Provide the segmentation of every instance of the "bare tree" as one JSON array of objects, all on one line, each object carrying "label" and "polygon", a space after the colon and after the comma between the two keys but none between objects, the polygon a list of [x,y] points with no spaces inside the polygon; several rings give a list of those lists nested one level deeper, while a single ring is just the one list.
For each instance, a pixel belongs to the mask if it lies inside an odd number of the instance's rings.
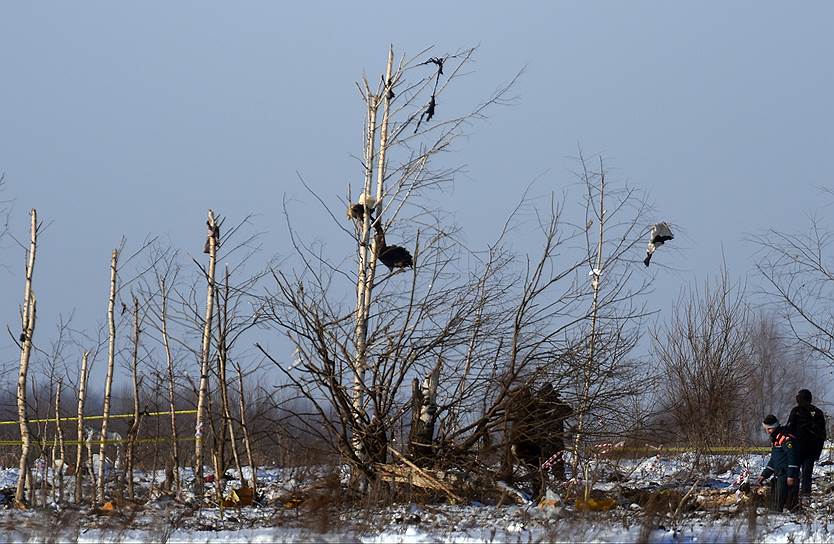
[{"label": "bare tree", "polygon": [[782,232],[771,229],[753,238],[753,242],[758,245],[760,252],[756,267],[764,280],[764,292],[777,307],[792,335],[803,345],[830,364],[834,364],[834,313],[831,306],[834,301],[834,265],[831,253],[834,233],[824,221],[817,217],[812,217],[806,232]]},{"label": "bare tree", "polygon": [[257,467],[254,461],[250,431],[247,423],[246,410],[244,376],[242,368],[239,364],[235,364],[235,368],[238,378],[238,389],[239,415],[243,441],[247,457],[247,461],[250,472],[249,486],[252,490],[253,494],[257,491]]},{"label": "bare tree", "polygon": [[[431,374],[444,365],[443,351],[470,339],[467,331],[476,312],[468,282],[458,282],[453,268],[461,249],[454,239],[454,230],[441,225],[439,214],[423,209],[412,200],[415,195],[453,180],[454,170],[432,170],[429,159],[448,148],[468,121],[482,116],[487,107],[502,102],[512,84],[506,86],[472,111],[432,125],[422,123],[434,117],[438,99],[471,58],[472,50],[419,62],[412,60],[395,63],[393,52],[389,50],[385,73],[374,90],[366,78],[360,88],[367,111],[363,152],[363,182],[358,202],[352,198],[348,210],[355,227],[353,233],[341,227],[352,239],[358,254],[356,276],[345,274],[328,257],[308,251],[288,220],[292,241],[302,265],[297,274],[274,271],[276,290],[268,300],[269,319],[289,336],[295,348],[295,362],[282,362],[262,348],[265,354],[281,368],[288,385],[284,402],[291,404],[302,398],[315,410],[316,418],[298,418],[292,421],[331,444],[358,468],[357,481],[374,477],[373,463],[386,460],[393,433],[409,410],[402,398],[414,376]],[[357,299],[349,315],[340,301],[346,291],[342,278],[354,287]],[[395,236],[406,234],[397,225],[415,225],[408,248],[391,244]],[[425,69],[429,74],[415,82],[406,81],[405,72]],[[389,274],[379,277],[378,260],[385,262]],[[394,246],[401,259],[388,259]],[[413,212],[413,220],[404,217]]]},{"label": "bare tree", "polygon": [[200,375],[195,436],[195,471],[194,490],[197,497],[202,497],[204,480],[203,472],[203,441],[207,391],[208,390],[210,352],[212,332],[212,320],[214,311],[215,281],[215,273],[220,224],[216,221],[213,211],[209,209],[207,225],[208,226],[207,247],[209,258],[209,265],[206,273],[207,289],[205,315],[200,358]]},{"label": "bare tree", "polygon": [[140,389],[141,381],[139,369],[139,354],[142,319],[140,315],[140,305],[137,297],[133,296],[132,305],[133,327],[130,362],[132,385],[133,411],[133,418],[128,433],[126,453],[126,468],[128,495],[132,500],[134,496],[134,489],[133,474],[135,462],[135,447],[141,423],[142,415],[140,408]]},{"label": "bare tree", "polygon": [[120,249],[114,249],[111,254],[110,277],[110,285],[107,314],[108,336],[107,368],[105,380],[102,422],[100,432],[99,452],[96,487],[99,500],[104,500],[105,486],[105,446],[109,423],[112,386],[115,364],[116,336],[115,308],[117,289],[117,268]]},{"label": "bare tree", "polygon": [[[287,415],[282,422],[327,444],[357,469],[356,474],[373,480],[377,464],[386,462],[389,451],[401,460],[400,444],[407,444],[412,455],[433,464],[475,462],[486,450],[510,449],[505,437],[508,406],[518,386],[548,382],[565,392],[581,423],[576,434],[575,453],[585,456],[594,440],[633,428],[639,421],[630,410],[642,391],[635,361],[630,356],[647,310],[640,296],[646,293],[652,278],[633,272],[647,227],[642,220],[649,207],[642,192],[628,187],[608,191],[603,167],[593,172],[584,166],[580,176],[586,218],[572,221],[563,217],[564,205],[555,195],[542,207],[524,196],[495,242],[484,252],[471,251],[458,243],[456,228],[445,225],[441,212],[423,206],[419,198],[426,189],[440,187],[454,177],[454,170],[432,170],[432,159],[460,135],[461,123],[482,116],[487,106],[504,101],[509,85],[468,115],[421,130],[420,119],[433,117],[438,97],[472,55],[470,51],[392,68],[391,57],[376,92],[362,86],[367,108],[363,162],[363,185],[359,198],[350,200],[348,214],[354,225],[353,240],[358,250],[357,275],[342,272],[338,259],[299,240],[289,216],[287,222],[300,265],[293,273],[274,270],[275,288],[266,301],[269,321],[288,336],[296,351],[288,361],[259,346],[282,373],[286,383],[277,402]],[[535,256],[519,255],[507,238],[523,210],[533,216],[542,247]],[[381,259],[396,233],[403,237],[411,231],[409,248],[398,246],[403,261]],[[398,120],[423,89],[431,92],[426,106],[403,121]],[[438,69],[424,80],[409,85],[404,74],[426,64]],[[356,304],[347,309],[345,285],[356,286]],[[377,136],[387,158],[375,161]],[[379,259],[390,271],[377,279]],[[410,136],[402,130],[413,121],[418,126]],[[438,89],[444,66],[454,65]],[[402,148],[412,151],[398,166]],[[379,106],[383,107],[383,122],[376,120]],[[418,145],[416,138],[437,138]]]},{"label": "bare tree", "polygon": [[165,353],[168,390],[168,403],[170,414],[171,436],[171,460],[176,496],[181,493],[180,460],[179,458],[178,435],[176,419],[176,403],[174,369],[174,362],[168,330],[168,289],[164,277],[159,277],[160,294],[161,298],[159,318],[161,338]]},{"label": "bare tree", "polygon": [[[89,351],[85,350],[82,354],[78,382],[77,415],[76,437],[77,443],[76,449],[75,476],[75,502],[79,504],[82,500],[82,449],[84,441],[84,411],[85,405],[87,384],[89,373],[88,363],[89,357]],[[95,481],[91,486],[94,493],[95,487]],[[92,502],[96,502],[94,497]],[[89,462],[93,462],[90,458]]]},{"label": "bare tree", "polygon": [[30,244],[26,260],[24,294],[21,315],[22,331],[20,337],[21,344],[20,361],[17,390],[18,418],[22,443],[19,465],[19,474],[15,497],[15,501],[19,504],[24,504],[24,484],[28,483],[31,501],[31,479],[29,463],[30,437],[26,407],[26,399],[27,377],[32,348],[32,338],[35,330],[36,314],[36,302],[32,287],[32,283],[37,245],[37,237],[40,225],[37,220],[37,211],[33,208],[30,213],[31,222],[30,231]]},{"label": "bare tree", "polygon": [[652,333],[655,356],[660,363],[664,378],[664,387],[661,391],[664,409],[671,417],[675,427],[686,442],[702,448],[736,443],[739,436],[747,435],[749,416],[750,394],[749,383],[755,374],[750,340],[751,330],[751,313],[744,299],[744,287],[732,284],[725,270],[714,283],[707,282],[700,292],[691,287],[680,296],[670,319]]},{"label": "bare tree", "polygon": [[[746,385],[750,391],[751,405],[757,408],[757,413],[762,415],[773,414],[786,418],[789,408],[793,405],[796,392],[802,388],[813,387],[809,384],[819,381],[814,364],[813,352],[797,341],[786,327],[782,319],[771,313],[759,312],[751,320],[750,342],[752,371],[751,379]],[[758,421],[754,419],[749,426],[750,439],[760,437]]]}]

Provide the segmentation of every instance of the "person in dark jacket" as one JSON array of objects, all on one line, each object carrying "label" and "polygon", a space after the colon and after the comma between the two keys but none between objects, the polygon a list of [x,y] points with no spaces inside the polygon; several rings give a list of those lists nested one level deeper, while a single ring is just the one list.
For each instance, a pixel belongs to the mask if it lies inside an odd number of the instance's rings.
[{"label": "person in dark jacket", "polygon": [[559,393],[550,383],[546,383],[539,392],[542,411],[541,417],[546,426],[543,438],[542,458],[548,466],[542,465],[543,478],[546,486],[548,474],[561,481],[565,481],[565,462],[563,456],[565,448],[565,420],[572,415],[573,409],[561,398]]},{"label": "person in dark jacket", "polygon": [[778,419],[773,415],[768,415],[764,419],[762,424],[765,432],[769,434],[772,446],[770,460],[758,479],[759,486],[763,484],[774,475],[774,480],[771,484],[771,509],[781,513],[785,508],[792,510],[796,505],[798,496],[799,456],[797,441],[795,437],[789,433],[787,428],[779,425]]},{"label": "person in dark jacket", "polygon": [[791,411],[786,426],[791,434],[797,437],[799,449],[801,473],[800,484],[800,494],[808,496],[811,492],[811,482],[814,464],[820,457],[827,437],[825,416],[821,410],[812,404],[812,393],[806,389],[801,389],[796,396],[797,405]]},{"label": "person in dark jacket", "polygon": [[[572,413],[572,409],[561,399],[557,391],[548,383],[536,392],[530,384],[526,384],[511,392],[507,407],[507,419],[509,424],[508,437],[509,448],[503,462],[499,478],[512,485],[513,481],[512,468],[513,456],[524,467],[530,481],[534,500],[540,499],[545,492],[551,476],[563,481],[565,477],[564,464],[561,454],[564,449],[564,420]],[[551,461],[547,466],[543,466],[545,461]]]}]

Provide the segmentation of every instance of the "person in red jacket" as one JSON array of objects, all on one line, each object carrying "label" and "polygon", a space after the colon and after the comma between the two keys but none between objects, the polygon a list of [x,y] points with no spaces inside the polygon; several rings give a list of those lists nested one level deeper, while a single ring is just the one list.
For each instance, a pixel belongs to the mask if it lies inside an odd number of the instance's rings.
[{"label": "person in red jacket", "polygon": [[798,498],[799,456],[799,451],[796,438],[788,432],[786,427],[780,425],[775,415],[767,415],[762,422],[764,431],[768,433],[772,444],[771,455],[767,465],[758,479],[758,484],[762,485],[773,476],[774,480],[771,485],[771,509],[780,513],[786,508],[791,510],[796,506]]}]

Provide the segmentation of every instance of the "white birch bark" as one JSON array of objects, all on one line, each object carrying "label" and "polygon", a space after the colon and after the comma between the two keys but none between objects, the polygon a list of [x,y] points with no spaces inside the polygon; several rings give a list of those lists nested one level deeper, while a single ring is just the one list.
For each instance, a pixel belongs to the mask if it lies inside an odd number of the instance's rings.
[{"label": "white birch bark", "polygon": [[[389,49],[385,81],[381,96],[372,95],[366,82],[366,92],[368,103],[367,136],[364,156],[366,169],[362,194],[370,195],[374,172],[377,112],[381,97],[383,106],[383,120],[380,129],[380,152],[378,157],[375,202],[375,217],[372,224],[369,213],[364,214],[360,235],[359,252],[359,271],[357,285],[357,299],[355,335],[356,353],[354,365],[355,375],[353,397],[354,418],[357,423],[365,417],[364,381],[367,368],[367,339],[371,297],[377,261],[376,239],[370,236],[371,227],[374,223],[381,224],[382,202],[384,194],[385,154],[387,147],[391,76],[393,63],[393,51]],[[354,430],[353,446],[356,457],[361,460],[365,457],[361,438]]]},{"label": "white birch bark", "polygon": [[[84,407],[86,395],[86,390],[88,374],[88,360],[89,352],[84,351],[82,355],[81,365],[79,375],[79,386],[77,409],[77,426],[76,431],[77,443],[75,469],[75,502],[79,504],[82,500],[82,445],[84,441]],[[89,458],[88,463],[93,462]],[[93,487],[96,482],[92,482]]]},{"label": "white birch bark", "polygon": [[[32,346],[32,337],[35,329],[36,313],[36,303],[32,288],[32,280],[35,262],[37,243],[37,211],[33,208],[30,213],[31,218],[30,243],[25,273],[25,281],[22,311],[22,322],[21,347],[17,394],[18,419],[21,438],[21,453],[19,461],[19,474],[15,497],[16,504],[22,505],[24,501],[24,486],[30,487],[31,481],[29,466],[30,437],[26,407],[26,393],[28,370]],[[27,489],[31,495],[32,489]]]},{"label": "white birch bark", "polygon": [[209,263],[207,274],[207,294],[204,327],[202,338],[200,378],[198,396],[195,435],[195,476],[194,487],[198,500],[202,500],[202,496],[204,489],[203,451],[205,414],[208,383],[209,364],[215,287],[215,278],[216,258],[218,242],[216,221],[212,210],[208,210],[208,223],[209,233],[208,237]]},{"label": "white birch bark", "polygon": [[108,353],[101,427],[100,431],[99,452],[96,487],[98,500],[103,502],[105,494],[105,454],[106,438],[108,430],[112,390],[112,386],[115,363],[116,333],[115,326],[115,304],[117,285],[117,267],[119,254],[118,250],[114,249],[111,256],[111,270],[107,317],[108,325]]}]

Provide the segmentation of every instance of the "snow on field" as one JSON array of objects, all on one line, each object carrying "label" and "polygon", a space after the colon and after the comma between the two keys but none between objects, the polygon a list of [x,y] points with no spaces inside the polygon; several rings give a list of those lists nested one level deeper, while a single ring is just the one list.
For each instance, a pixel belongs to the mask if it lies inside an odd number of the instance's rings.
[{"label": "snow on field", "polygon": [[[128,504],[107,516],[88,507],[65,505],[27,511],[0,510],[1,542],[75,541],[80,542],[361,542],[381,544],[423,542],[625,542],[642,541],[666,543],[735,542],[834,542],[834,526],[827,521],[834,511],[834,465],[817,466],[814,493],[802,513],[774,514],[746,499],[745,481],[756,478],[767,458],[760,455],[698,457],[693,454],[657,456],[636,460],[607,460],[595,467],[594,495],[616,499],[616,506],[608,511],[579,512],[572,501],[562,501],[557,491],[550,494],[546,508],[531,504],[483,504],[476,502],[461,505],[404,503],[349,506],[340,496],[339,483],[343,475],[336,472],[334,486],[317,505],[309,497],[322,476],[321,467],[258,470],[258,480],[262,495],[258,505],[244,508],[203,508],[156,493],[144,504]],[[0,486],[5,494],[16,484],[16,469],[0,470]],[[160,482],[163,473],[140,473],[139,487],[147,492],[152,481]],[[668,497],[672,508],[651,506],[651,497]],[[675,511],[683,501],[689,506]],[[691,490],[688,502],[681,499]]]}]

